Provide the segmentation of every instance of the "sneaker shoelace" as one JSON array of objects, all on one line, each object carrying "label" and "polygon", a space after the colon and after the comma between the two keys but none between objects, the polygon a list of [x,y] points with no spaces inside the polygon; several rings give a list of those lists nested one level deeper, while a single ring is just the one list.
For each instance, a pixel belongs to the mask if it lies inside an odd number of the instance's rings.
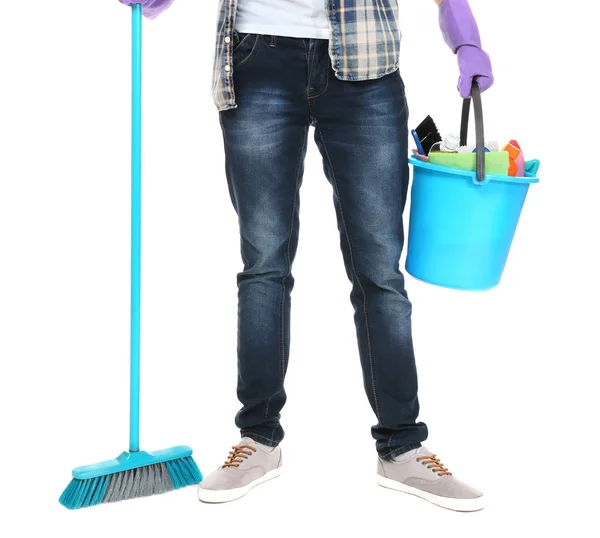
[{"label": "sneaker shoelace", "polygon": [[448,469],[444,467],[437,456],[434,454],[430,456],[421,456],[416,458],[417,462],[421,462],[422,464],[427,466],[433,472],[438,474],[438,476],[453,475]]},{"label": "sneaker shoelace", "polygon": [[229,452],[228,458],[223,465],[223,467],[239,467],[239,463],[243,463],[243,459],[246,459],[253,454],[257,450],[255,447],[247,445],[237,445],[232,447],[233,450]]}]

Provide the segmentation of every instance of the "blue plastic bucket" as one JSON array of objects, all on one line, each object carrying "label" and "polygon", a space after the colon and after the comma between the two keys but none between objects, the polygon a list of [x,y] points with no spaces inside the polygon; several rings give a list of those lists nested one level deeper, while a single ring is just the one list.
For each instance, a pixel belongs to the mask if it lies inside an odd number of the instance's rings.
[{"label": "blue plastic bucket", "polygon": [[[409,274],[422,281],[449,288],[474,291],[487,290],[499,285],[530,184],[540,181],[534,174],[528,174],[524,177],[485,174],[484,138],[481,99],[478,85],[474,83],[472,92],[475,111],[475,121],[477,145],[476,172],[452,168],[421,161],[411,157],[409,161],[413,166],[413,176],[406,269]],[[461,145],[466,145],[471,98],[463,102],[461,129]]]},{"label": "blue plastic bucket", "polygon": [[419,280],[445,287],[464,290],[481,291],[495,287],[500,281],[530,184],[538,182],[538,178],[531,175],[522,178],[487,174],[483,183],[477,180],[476,173],[440,166],[409,158],[414,170],[411,194],[411,204],[406,269],[408,273]]}]

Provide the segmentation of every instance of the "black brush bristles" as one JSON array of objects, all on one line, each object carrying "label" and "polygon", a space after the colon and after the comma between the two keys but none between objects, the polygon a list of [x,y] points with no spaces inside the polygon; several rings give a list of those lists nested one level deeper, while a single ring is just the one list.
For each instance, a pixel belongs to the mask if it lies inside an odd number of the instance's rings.
[{"label": "black brush bristles", "polygon": [[442,142],[442,138],[433,119],[428,115],[417,127],[415,131],[422,145],[425,155],[429,153],[435,143]]}]

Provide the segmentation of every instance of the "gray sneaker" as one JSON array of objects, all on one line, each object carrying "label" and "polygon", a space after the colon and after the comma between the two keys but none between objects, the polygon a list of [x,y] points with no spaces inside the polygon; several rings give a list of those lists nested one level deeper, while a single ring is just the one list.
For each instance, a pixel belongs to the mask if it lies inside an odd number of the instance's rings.
[{"label": "gray sneaker", "polygon": [[225,463],[201,482],[198,488],[198,497],[200,501],[208,503],[223,503],[238,499],[246,494],[254,487],[280,475],[282,462],[280,447],[273,448],[258,443],[247,437],[243,437],[237,445],[233,446]]},{"label": "gray sneaker", "polygon": [[401,455],[389,462],[379,459],[377,473],[378,484],[384,487],[411,494],[422,498],[434,504],[451,510],[462,511],[476,511],[485,507],[483,494],[479,491],[455,478],[442,464],[437,457],[424,447],[419,448]]}]

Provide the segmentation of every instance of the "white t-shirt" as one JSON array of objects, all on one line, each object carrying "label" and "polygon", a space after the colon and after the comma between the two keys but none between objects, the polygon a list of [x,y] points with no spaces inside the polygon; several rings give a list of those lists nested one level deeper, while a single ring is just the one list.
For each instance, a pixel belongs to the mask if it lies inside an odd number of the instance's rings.
[{"label": "white t-shirt", "polygon": [[299,38],[330,39],[329,21],[326,6],[326,0],[238,0],[238,4],[235,27],[238,32]]}]

